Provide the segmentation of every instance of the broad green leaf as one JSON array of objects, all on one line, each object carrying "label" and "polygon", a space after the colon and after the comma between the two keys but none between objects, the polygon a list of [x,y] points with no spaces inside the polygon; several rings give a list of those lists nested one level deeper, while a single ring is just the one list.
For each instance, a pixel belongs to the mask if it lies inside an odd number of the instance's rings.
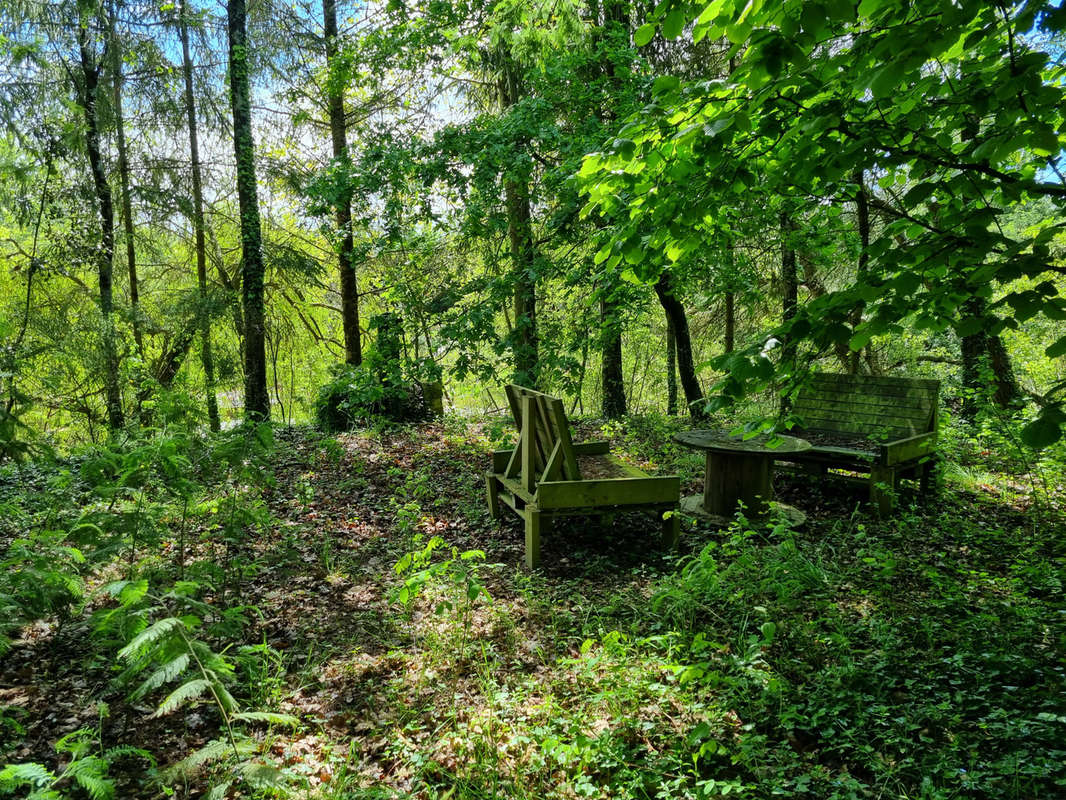
[{"label": "broad green leaf", "polygon": [[653,94],[660,95],[676,91],[680,86],[680,78],[670,75],[664,75],[656,79],[653,84],[652,89]]},{"label": "broad green leaf", "polygon": [[1046,348],[1045,353],[1049,358],[1057,358],[1066,355],[1066,336],[1063,336]]},{"label": "broad green leaf", "polygon": [[654,36],[656,27],[655,23],[648,22],[639,27],[633,34],[633,42],[635,46],[642,47],[648,44]]},{"label": "broad green leaf", "polygon": [[662,31],[665,38],[669,40],[676,39],[684,29],[686,18],[685,12],[680,9],[673,9],[666,17],[662,25]]}]

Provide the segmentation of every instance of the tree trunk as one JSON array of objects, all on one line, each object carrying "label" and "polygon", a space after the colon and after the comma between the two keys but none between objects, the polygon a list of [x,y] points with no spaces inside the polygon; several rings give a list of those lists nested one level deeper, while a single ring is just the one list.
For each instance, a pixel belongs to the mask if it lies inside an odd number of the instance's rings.
[{"label": "tree trunk", "polygon": [[[619,305],[611,293],[617,288],[618,278],[614,273],[608,273],[601,288],[600,319],[602,414],[607,419],[623,417],[627,412],[623,368],[622,329]],[[603,23],[596,36],[607,34],[611,29],[615,29],[628,40],[629,7],[627,0],[603,0]],[[602,68],[610,91],[617,87],[615,63],[608,58],[603,61]],[[598,115],[602,123],[609,125],[615,118],[614,109],[607,103],[598,105]],[[603,224],[602,218],[597,218],[598,223]]]},{"label": "tree trunk", "polygon": [[[867,279],[867,268],[869,256],[870,226],[868,200],[864,180],[864,173],[860,170],[855,174],[856,192],[856,207],[858,231],[860,240],[860,250],[857,268],[857,282],[861,284]],[[849,374],[856,374],[860,371],[861,357],[861,351],[853,350],[849,357]],[[864,304],[860,302],[852,312],[851,319],[852,329],[856,328],[862,321]]]},{"label": "tree trunk", "polygon": [[216,432],[220,430],[220,418],[218,409],[211,337],[211,321],[207,309],[207,283],[205,226],[196,109],[193,89],[192,70],[185,0],[180,0],[179,12],[180,20],[180,35],[182,47],[184,86],[184,97],[188,122],[193,201],[192,217],[199,298],[198,318],[201,341],[201,361],[204,373],[207,410],[210,430]]},{"label": "tree trunk", "polygon": [[707,416],[703,406],[704,397],[695,372],[690,336],[686,313],[683,306],[675,296],[672,278],[669,272],[663,272],[655,286],[655,291],[674,331],[678,370],[682,387],[690,414],[695,420],[704,420]]},{"label": "tree trunk", "polygon": [[[818,276],[816,265],[807,253],[800,252],[798,259],[803,271],[803,279],[802,284],[806,287],[812,298],[818,298],[823,296],[827,293],[827,289]],[[846,342],[834,342],[834,352],[842,368],[845,372],[849,370],[850,348]]]},{"label": "tree trunk", "polygon": [[258,204],[251,118],[245,0],[227,0],[230,88],[243,261],[242,288],[244,319],[245,416],[249,421],[269,419],[270,402],[266,377],[264,271],[261,236],[261,225]]},{"label": "tree trunk", "polygon": [[724,297],[725,307],[724,353],[732,353],[735,348],[735,294],[732,292],[727,292]]},{"label": "tree trunk", "polygon": [[[971,422],[975,420],[981,399],[988,396],[991,388],[991,400],[1000,408],[1008,408],[1022,396],[1021,390],[1016,380],[1010,358],[999,336],[987,333],[988,324],[987,303],[983,298],[973,296],[962,305],[966,317],[980,319],[985,323],[977,333],[961,337],[962,383],[966,393],[963,401],[962,416]],[[991,378],[991,387],[989,383],[989,373]]]},{"label": "tree trunk", "polygon": [[132,329],[139,356],[144,359],[144,348],[140,322],[139,295],[130,188],[130,170],[127,152],[122,101],[123,74],[122,70],[123,60],[122,51],[116,31],[116,7],[113,1],[110,6],[108,19],[110,39],[113,99],[113,113],[115,118],[117,151],[125,245],[129,283]]},{"label": "tree trunk", "polygon": [[326,85],[333,155],[334,160],[343,170],[335,214],[337,234],[340,238],[339,257],[339,270],[341,311],[346,363],[356,366],[362,362],[357,277],[353,261],[354,241],[351,213],[350,159],[347,145],[344,103],[344,84],[341,65],[338,59],[336,0],[322,0],[327,68],[328,74]]},{"label": "tree trunk", "polygon": [[678,393],[676,369],[676,338],[674,333],[673,326],[668,317],[667,324],[666,358],[667,362],[667,414],[673,416],[678,414]]},{"label": "tree trunk", "polygon": [[627,413],[627,408],[624,384],[622,342],[622,330],[617,303],[605,297],[600,302],[601,341],[602,347],[601,374],[602,396],[602,414],[604,418],[611,419],[622,417]]},{"label": "tree trunk", "polygon": [[[514,381],[521,385],[536,388],[539,382],[539,361],[536,319],[536,292],[535,281],[536,251],[532,236],[531,213],[528,183],[505,178],[504,187],[509,237],[513,264],[512,269],[514,285],[514,319],[513,348],[515,368]],[[499,81],[501,107],[505,110],[517,103],[519,98],[518,79],[509,55],[505,55]]]},{"label": "tree trunk", "polygon": [[85,143],[93,180],[101,237],[97,258],[98,280],[103,329],[102,338],[105,368],[104,378],[108,425],[113,430],[121,428],[124,423],[119,375],[119,362],[114,332],[112,275],[114,251],[114,216],[111,189],[101,157],[97,96],[101,65],[96,62],[91,51],[89,25],[84,6],[79,6],[78,39],[82,83],[78,97],[85,119]]},{"label": "tree trunk", "polygon": [[[794,228],[787,213],[781,212],[780,217],[782,298],[782,321],[787,324],[795,318],[798,307],[798,284],[796,252],[792,240]],[[781,360],[787,364],[795,361],[797,350],[794,337],[786,336],[782,346]],[[790,412],[791,402],[787,396],[782,396],[780,401],[782,414]]]}]

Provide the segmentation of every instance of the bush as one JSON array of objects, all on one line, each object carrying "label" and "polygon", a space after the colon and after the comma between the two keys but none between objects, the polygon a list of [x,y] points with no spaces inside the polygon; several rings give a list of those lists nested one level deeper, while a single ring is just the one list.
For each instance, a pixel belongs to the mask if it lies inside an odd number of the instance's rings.
[{"label": "bush", "polygon": [[369,349],[361,365],[338,364],[331,368],[331,380],[319,389],[314,406],[315,419],[319,428],[326,432],[337,432],[351,429],[356,423],[374,418],[383,418],[398,422],[418,421],[430,417],[422,384],[416,377],[418,370],[415,365],[387,361],[376,351]]}]

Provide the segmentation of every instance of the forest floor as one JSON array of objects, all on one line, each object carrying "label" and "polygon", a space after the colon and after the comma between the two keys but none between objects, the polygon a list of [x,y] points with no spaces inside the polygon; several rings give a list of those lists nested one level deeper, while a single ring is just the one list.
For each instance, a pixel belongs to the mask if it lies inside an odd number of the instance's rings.
[{"label": "forest floor", "polygon": [[[1066,547],[1061,480],[993,467],[975,450],[930,503],[903,492],[898,514],[883,521],[872,516],[859,489],[800,476],[776,478],[778,496],[809,514],[808,524],[794,531],[782,522],[720,530],[685,520],[680,553],[658,551],[658,520],[642,513],[561,522],[545,537],[541,570],[523,571],[523,538],[518,518],[490,521],[483,494],[488,451],[507,436],[501,423],[452,421],[327,437],[306,429],[279,429],[262,469],[263,514],[247,518],[241,536],[218,540],[227,487],[206,485],[218,502],[160,506],[156,538],[91,564],[83,603],[20,629],[0,663],[0,764],[36,762],[57,773],[82,755],[56,754],[57,740],[86,729],[100,752],[119,744],[144,748],[155,760],[122,756],[110,767],[120,797],[201,797],[211,785],[232,784],[214,797],[274,796],[243,764],[217,759],[177,780],[162,771],[225,732],[214,703],[194,702],[169,715],[152,715],[166,689],[131,700],[116,651],[98,637],[101,615],[115,605],[111,580],[145,576],[154,587],[173,581],[179,554],[221,622],[204,640],[236,665],[229,689],[244,708],[292,715],[299,724],[250,725],[251,763],[264,766],[298,798],[646,797],[1021,798],[1066,796],[1066,603],[1062,597]],[[68,529],[79,511],[148,513],[144,493],[105,501],[79,484],[86,471],[34,466],[0,480],[0,553],[11,549],[18,525]],[[577,438],[610,438],[617,453],[651,472],[680,472],[686,494],[699,490],[701,458],[668,443],[679,422],[651,419],[582,427]],[[82,797],[69,774],[56,788]],[[59,496],[73,504],[63,512],[47,508]]]}]

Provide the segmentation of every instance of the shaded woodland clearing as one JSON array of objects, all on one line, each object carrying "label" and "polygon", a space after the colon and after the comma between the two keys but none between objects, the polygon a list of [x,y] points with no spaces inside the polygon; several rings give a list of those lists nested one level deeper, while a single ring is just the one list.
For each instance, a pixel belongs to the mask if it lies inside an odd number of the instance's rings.
[{"label": "shaded woodland clearing", "polygon": [[[604,526],[564,521],[546,541],[543,570],[521,571],[522,541],[518,523],[490,524],[481,491],[486,455],[501,426],[449,420],[440,424],[326,437],[304,430],[280,431],[267,459],[275,478],[261,490],[270,515],[244,539],[219,550],[210,512],[196,518],[186,562],[228,570],[214,581],[226,594],[203,598],[244,618],[229,627],[229,643],[264,647],[240,661],[232,689],[243,705],[293,714],[300,726],[256,731],[257,760],[280,768],[297,797],[633,796],[766,796],[775,790],[820,797],[908,796],[1027,797],[1054,793],[1062,787],[1063,529],[1059,495],[1035,509],[1024,479],[1003,475],[972,492],[955,477],[937,502],[879,522],[860,507],[861,495],[779,477],[780,495],[811,513],[811,524],[799,532],[688,529],[679,563],[656,550],[658,521],[639,514],[619,516]],[[2,662],[5,760],[55,764],[54,741],[74,729],[99,727],[105,741],[146,747],[162,769],[219,734],[210,702],[149,720],[157,696],[132,704],[117,683],[115,661],[82,613],[29,626]],[[429,576],[408,608],[397,602],[395,563],[435,536],[445,540],[433,563],[447,563],[447,548],[485,551],[474,576],[491,597],[466,595],[455,565]],[[634,464],[679,469],[690,490],[700,484],[699,460],[662,443],[673,422],[651,419],[582,433],[607,435]],[[175,547],[172,518],[158,552],[136,564],[153,584],[173,579]],[[160,793],[141,761],[120,761],[118,796],[153,797]],[[46,504],[57,483],[41,475],[41,493],[20,497],[7,475],[5,506]],[[192,797],[233,769],[222,762],[177,791]],[[88,584],[95,588],[131,569],[125,559],[97,566]],[[86,611],[115,604],[95,592]]]}]

